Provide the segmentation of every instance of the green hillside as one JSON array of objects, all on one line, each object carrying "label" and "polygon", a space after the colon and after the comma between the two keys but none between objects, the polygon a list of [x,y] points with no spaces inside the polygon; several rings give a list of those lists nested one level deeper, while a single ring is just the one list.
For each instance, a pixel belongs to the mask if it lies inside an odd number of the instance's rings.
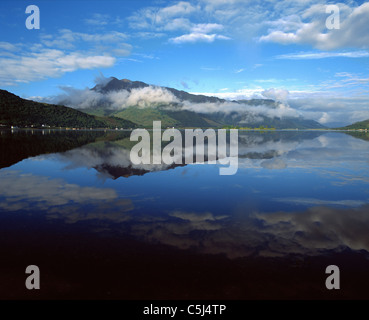
[{"label": "green hillside", "polygon": [[357,122],[348,126],[341,128],[339,129],[345,129],[350,130],[350,129],[354,130],[363,129],[369,129],[369,120],[365,120],[363,121]]},{"label": "green hillside", "polygon": [[165,114],[165,112],[159,109],[155,108],[147,108],[129,107],[119,112],[114,114],[115,117],[123,118],[131,121],[141,126],[148,127],[152,127],[154,121],[162,121],[162,127],[169,127],[181,125],[178,121],[169,116]]},{"label": "green hillside", "polygon": [[152,127],[153,121],[161,121],[162,126],[163,128],[168,127],[221,127],[223,123],[214,121],[210,119],[204,115],[196,113],[191,111],[183,110],[169,110],[164,107],[155,107],[141,108],[132,106],[123,110],[113,114],[116,117],[120,117],[131,121],[136,123],[140,126],[147,127]]},{"label": "green hillside", "polygon": [[120,118],[112,117],[102,117],[90,115],[85,113],[65,106],[42,103],[24,99],[21,98],[4,90],[0,90],[0,125],[6,126],[29,127],[40,127],[44,126],[57,127],[93,128],[113,128],[117,127],[122,128],[129,128],[137,126],[134,123]]}]

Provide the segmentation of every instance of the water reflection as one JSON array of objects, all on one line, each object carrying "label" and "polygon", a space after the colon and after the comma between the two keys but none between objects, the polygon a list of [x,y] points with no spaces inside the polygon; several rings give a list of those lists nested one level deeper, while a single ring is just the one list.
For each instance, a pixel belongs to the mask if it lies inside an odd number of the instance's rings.
[{"label": "water reflection", "polygon": [[[194,183],[200,183],[203,191],[214,200],[207,205],[208,211],[197,211],[197,200],[192,203],[192,211],[188,211],[186,191],[195,187],[191,184],[184,188],[174,204],[167,200],[162,189],[154,199],[147,196],[155,191],[144,186],[145,197],[121,192],[121,188],[130,188],[129,181],[120,181],[107,187],[100,183],[85,186],[62,179],[22,172],[22,165],[16,168],[20,171],[8,170],[0,172],[1,200],[0,208],[8,212],[22,210],[44,212],[48,218],[61,219],[69,223],[90,220],[109,220],[112,224],[111,228],[125,232],[146,240],[163,243],[183,248],[194,248],[205,253],[223,253],[231,257],[246,256],[250,254],[271,255],[277,254],[318,252],[323,249],[332,249],[357,243],[364,244],[351,249],[367,249],[366,235],[356,231],[369,225],[364,213],[369,201],[369,195],[366,188],[369,181],[368,168],[369,149],[367,142],[336,133],[309,132],[293,133],[288,132],[254,133],[240,133],[239,146],[240,164],[243,168],[230,186],[230,191],[249,188],[249,182],[262,181],[279,185],[279,190],[270,190],[267,186],[251,193],[244,190],[242,195],[251,196],[254,207],[250,210],[249,203],[236,207],[226,201],[233,199],[223,194],[222,188],[214,189],[212,183],[206,183],[207,178],[215,173],[204,170],[203,175],[194,179]],[[128,134],[115,136],[96,141],[96,136],[84,133],[77,140],[82,143],[94,138],[95,142],[76,148],[55,154],[43,158],[61,165],[63,170],[75,170],[80,175],[78,168],[94,169],[99,176],[103,175],[106,180],[174,169],[175,165],[132,165],[129,156],[131,144]],[[286,180],[303,173],[316,171],[321,183],[329,183],[332,189],[321,192],[319,198],[311,197],[311,190],[303,190],[300,197],[294,197],[282,190],[289,184],[278,175],[273,175],[273,170],[284,170]],[[331,192],[335,185],[343,186],[344,182],[360,183],[356,189],[359,198],[332,198]],[[179,173],[157,177],[157,183],[164,184],[180,183]],[[264,192],[268,194],[268,200],[273,208],[263,213]],[[352,228],[344,233],[340,225],[347,225],[349,221]],[[151,209],[154,202],[160,203],[153,214]],[[241,178],[246,174],[254,174],[248,181]],[[55,137],[55,143],[64,136],[58,132]],[[286,213],[282,211],[287,203],[290,207]],[[346,211],[333,209],[336,207],[347,207]],[[42,166],[42,161],[38,164],[33,157],[34,166]],[[216,209],[219,203],[223,204],[222,211]],[[128,222],[129,226],[123,226],[118,223]],[[11,136],[12,144],[15,137]],[[181,175],[188,171],[182,170]],[[49,145],[47,140],[44,145]]]},{"label": "water reflection", "polygon": [[107,134],[103,131],[81,131],[43,130],[33,130],[17,130],[13,131],[5,130],[0,130],[0,168],[7,167],[29,157],[56,152],[61,152],[82,146],[104,136],[107,138],[111,135]]},{"label": "water reflection", "polygon": [[[20,232],[16,226],[29,223],[29,217],[45,221],[44,233],[56,241],[47,231],[51,226],[69,226],[61,231],[67,237],[74,233],[74,227],[83,228],[92,237],[97,236],[125,246],[127,237],[153,248],[157,246],[168,246],[173,249],[202,256],[221,256],[236,263],[232,268],[252,259],[284,259],[284,264],[293,255],[303,259],[355,252],[368,262],[369,246],[369,162],[369,142],[363,137],[354,137],[342,133],[310,132],[239,132],[239,170],[235,176],[219,176],[218,165],[197,164],[183,165],[132,165],[129,155],[132,144],[129,140],[129,133],[72,133],[64,135],[60,133],[34,137],[23,133],[2,135],[1,148],[10,152],[2,153],[2,165],[12,167],[0,169],[0,218],[4,229],[13,231],[7,237],[22,238],[24,230]],[[117,249],[107,259],[118,256],[121,249]],[[66,248],[67,253],[73,255],[74,249]]]},{"label": "water reflection", "polygon": [[[149,172],[166,170],[184,165],[168,165],[164,163],[158,164],[145,164],[135,165],[130,162],[130,150],[135,143],[130,141],[128,136],[126,138],[113,141],[90,144],[84,147],[76,149],[59,154],[60,160],[68,163],[68,168],[82,167],[93,168],[102,174],[114,179],[121,177],[128,177],[132,175],[142,175]],[[242,159],[250,159],[254,160],[269,159],[258,164],[259,166],[271,169],[274,168],[283,168],[287,165],[279,157],[295,149],[305,142],[320,136],[322,132],[302,132],[299,134],[287,132],[271,132],[261,133],[249,132],[247,133],[239,133],[239,157]],[[207,141],[205,140],[204,145],[206,150]],[[183,158],[185,151],[183,150]],[[165,144],[161,146],[164,148]]]}]

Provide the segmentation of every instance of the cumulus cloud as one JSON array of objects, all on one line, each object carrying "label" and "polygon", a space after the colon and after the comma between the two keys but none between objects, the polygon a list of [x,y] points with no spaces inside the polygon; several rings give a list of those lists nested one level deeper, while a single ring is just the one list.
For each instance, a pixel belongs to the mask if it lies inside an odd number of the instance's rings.
[{"label": "cumulus cloud", "polygon": [[[178,103],[179,101],[174,95],[165,88],[152,86],[141,88],[137,88],[130,90],[111,91],[107,93],[103,93],[93,90],[87,89],[77,89],[69,87],[61,87],[59,88],[65,92],[48,100],[54,103],[62,103],[67,105],[67,106],[79,109],[102,107],[109,109],[121,110],[131,106],[136,106],[142,108],[155,106],[159,104],[167,104]],[[99,77],[97,81],[109,81],[105,78]]]},{"label": "cumulus cloud", "polygon": [[318,123],[324,124],[328,123],[330,120],[331,119],[328,113],[327,112],[323,112],[322,116],[320,117],[318,121],[320,122]]},{"label": "cumulus cloud", "polygon": [[127,98],[126,99],[125,95],[122,91],[109,93],[109,96],[111,100],[118,102],[117,106],[125,106],[123,107],[132,106],[138,106],[143,108],[145,107],[152,106],[152,104],[169,104],[179,102],[177,98],[170,92],[166,88],[149,86],[141,89],[132,89]]},{"label": "cumulus cloud", "polygon": [[289,95],[289,91],[284,89],[279,89],[271,88],[261,92],[261,93],[264,97],[278,101],[283,102],[287,101],[287,99]]}]

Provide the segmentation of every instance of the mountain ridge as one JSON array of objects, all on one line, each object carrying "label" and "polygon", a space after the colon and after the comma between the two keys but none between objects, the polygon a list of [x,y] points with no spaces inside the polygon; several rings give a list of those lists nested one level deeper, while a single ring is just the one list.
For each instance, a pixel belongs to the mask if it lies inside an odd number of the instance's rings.
[{"label": "mountain ridge", "polygon": [[369,130],[369,119],[366,120],[360,121],[359,121],[347,126],[341,127],[337,129],[352,130],[365,130],[365,129]]},{"label": "mountain ridge", "polygon": [[92,128],[97,128],[136,127],[136,124],[123,119],[112,117],[103,117],[93,116],[75,109],[61,105],[57,105],[38,102],[21,98],[18,96],[5,90],[0,89],[0,125],[10,127],[10,126],[19,127],[57,127]]},{"label": "mountain ridge", "polygon": [[[182,90],[178,90],[173,88],[151,85],[141,81],[133,81],[126,79],[119,80],[115,76],[107,79],[104,83],[96,85],[89,90],[105,95],[114,92],[118,92],[124,90],[131,94],[134,90],[138,90],[150,87],[154,89],[165,89],[175,97],[179,102],[163,103],[155,103],[148,107],[142,108],[137,105],[130,105],[119,110],[114,109],[108,102],[104,102],[104,107],[83,109],[86,113],[98,115],[111,115],[129,120],[141,126],[149,127],[153,120],[161,120],[164,127],[225,127],[229,126],[240,127],[251,127],[251,128],[263,126],[273,127],[279,129],[289,129],[293,128],[304,129],[321,129],[326,127],[313,120],[310,120],[299,117],[270,117],[257,113],[259,107],[263,107],[269,110],[277,110],[279,107],[279,103],[271,99],[229,100],[198,94],[192,94]],[[202,104],[214,104],[219,105],[228,103],[239,105],[241,110],[244,106],[244,111],[231,111],[226,113],[221,111],[213,112],[205,112],[195,109]],[[180,108],[183,102],[194,105],[191,110]],[[254,109],[253,113],[247,110],[248,107]]]},{"label": "mountain ridge", "polygon": [[[227,100],[215,97],[194,94],[172,88],[151,85],[141,81],[132,81],[128,79],[119,79],[112,77],[103,83],[97,84],[92,88],[87,90],[97,92],[103,95],[124,90],[128,92],[145,88],[154,88],[164,89],[171,93],[176,99],[169,103],[154,102],[144,107],[134,104],[118,109],[107,102],[104,104],[81,109],[66,106],[69,102],[67,97],[63,103],[53,104],[38,102],[21,98],[5,90],[0,89],[0,126],[39,127],[44,126],[51,127],[102,128],[121,128],[152,127],[153,121],[162,121],[162,127],[205,127],[222,128],[226,127],[245,128],[261,128],[266,127],[280,129],[322,129],[327,128],[317,122],[299,117],[290,117],[268,116],[269,111],[279,111],[280,103],[271,99]],[[336,129],[349,130],[369,129],[369,119]],[[216,108],[222,104],[240,105],[241,112],[232,110],[225,112],[219,108],[218,112]],[[211,112],[205,112],[200,108],[205,104],[213,105]],[[264,114],[258,112],[262,109],[268,111]],[[250,108],[255,114],[249,112]]]}]

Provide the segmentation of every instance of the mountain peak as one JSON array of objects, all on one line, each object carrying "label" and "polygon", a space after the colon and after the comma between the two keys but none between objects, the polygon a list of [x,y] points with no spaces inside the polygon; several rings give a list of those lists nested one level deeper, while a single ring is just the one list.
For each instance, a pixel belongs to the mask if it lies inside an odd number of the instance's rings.
[{"label": "mountain peak", "polygon": [[132,81],[128,79],[122,79],[120,80],[114,77],[110,77],[111,80],[105,84],[99,84],[95,86],[92,90],[97,91],[101,93],[107,93],[112,91],[116,91],[125,90],[130,91],[133,89],[148,87],[149,85],[143,82],[137,81]]},{"label": "mountain peak", "polygon": [[[194,94],[168,87],[154,86],[143,82],[124,79],[119,80],[112,76],[109,81],[104,84],[97,85],[92,90],[96,91],[102,94],[124,90],[130,93],[143,88],[152,87],[154,91],[158,89],[157,96],[163,95],[163,90],[167,91],[174,96],[174,99],[164,99],[159,102],[151,98],[150,93],[134,94],[134,98],[129,100],[130,105],[116,109],[113,104],[109,99],[105,99],[100,105],[104,104],[105,111],[103,111],[103,115],[112,115],[123,118],[144,126],[150,126],[153,120],[161,120],[165,126],[195,127],[218,127],[229,126],[258,127],[261,125],[278,128],[322,128],[323,126],[313,120],[309,120],[293,117],[269,117],[262,107],[259,112],[255,115],[255,107],[263,106],[264,108],[277,109],[280,103],[270,99],[259,99],[237,100],[229,101],[213,96],[207,96],[199,94]],[[223,103],[232,103],[233,109],[229,108]],[[209,113],[208,109],[209,105],[213,105],[213,111]],[[191,108],[181,108],[185,104]],[[144,102],[145,108],[139,107]],[[253,111],[248,110],[253,107]],[[91,114],[95,114],[94,110]]]}]

